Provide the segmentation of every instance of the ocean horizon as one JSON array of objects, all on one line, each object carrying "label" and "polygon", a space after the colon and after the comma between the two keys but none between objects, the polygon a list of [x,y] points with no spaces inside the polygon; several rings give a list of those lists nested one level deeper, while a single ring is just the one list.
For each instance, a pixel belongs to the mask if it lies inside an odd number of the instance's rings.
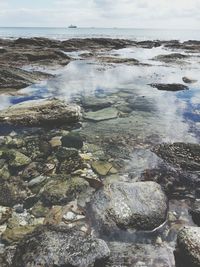
[{"label": "ocean horizon", "polygon": [[181,30],[183,29],[149,29],[145,29],[129,28],[106,28],[88,27],[84,27],[70,28],[66,27],[0,27],[0,38],[4,38],[13,39],[20,38],[43,37],[61,40],[64,40],[74,38],[110,38],[129,39],[138,41],[151,40],[158,40],[156,39],[165,40],[178,40],[182,41],[191,40],[200,40],[200,29],[193,30],[191,29]]}]

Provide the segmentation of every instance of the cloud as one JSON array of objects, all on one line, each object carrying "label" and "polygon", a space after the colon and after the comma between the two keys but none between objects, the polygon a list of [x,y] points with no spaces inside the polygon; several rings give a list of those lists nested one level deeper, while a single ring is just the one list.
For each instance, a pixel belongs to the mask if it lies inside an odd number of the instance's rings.
[{"label": "cloud", "polygon": [[19,26],[65,26],[72,23],[76,23],[80,26],[115,27],[138,27],[143,28],[147,27],[166,28],[200,28],[199,21],[200,15],[199,11],[200,7],[200,0],[150,0],[69,0],[46,0],[40,1],[36,0],[33,2],[21,0],[0,0],[0,23],[4,26],[10,26],[14,25]]}]

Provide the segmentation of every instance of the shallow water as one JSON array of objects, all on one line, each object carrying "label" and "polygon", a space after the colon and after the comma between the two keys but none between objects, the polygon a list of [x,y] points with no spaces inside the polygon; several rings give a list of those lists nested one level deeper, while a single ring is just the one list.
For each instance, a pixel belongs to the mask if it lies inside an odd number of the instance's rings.
[{"label": "shallow water", "polygon": [[[162,160],[150,151],[155,144],[166,142],[183,142],[198,143],[200,139],[200,115],[199,111],[200,105],[199,55],[194,56],[182,63],[171,63],[166,64],[151,59],[160,54],[167,54],[172,52],[161,47],[151,49],[131,48],[112,51],[108,53],[103,52],[98,55],[114,56],[122,58],[134,58],[147,65],[134,66],[121,64],[106,64],[93,59],[82,59],[80,54],[86,51],[69,54],[75,59],[64,68],[56,70],[57,76],[19,91],[19,95],[14,96],[6,95],[0,95],[0,108],[2,109],[14,104],[29,100],[55,97],[78,103],[84,107],[84,100],[96,101],[100,99],[112,101],[112,107],[119,111],[119,116],[114,119],[97,122],[83,120],[82,128],[77,129],[87,142],[102,146],[103,150],[121,165],[120,180],[130,182],[130,174],[132,174],[132,181],[137,181],[144,171],[157,168],[162,165]],[[155,259],[154,247],[157,237],[161,237],[164,243],[164,249],[159,248],[158,252],[164,255],[159,255],[166,264],[161,266],[174,266],[172,253],[175,243],[177,230],[184,224],[194,225],[188,213],[188,207],[190,207],[190,200],[171,200],[169,206],[170,213],[176,215],[175,221],[169,220],[155,233],[136,233],[124,232],[110,235],[107,239],[113,242],[123,242],[125,247],[132,243],[150,244],[145,248],[147,256],[143,263],[148,265],[139,265],[140,259],[136,255],[133,261],[138,266],[153,266],[148,264],[149,254]],[[182,76],[190,77],[199,81],[189,86],[189,90],[173,92],[160,91],[150,86],[151,83],[183,83]],[[131,101],[138,103],[127,113],[122,111]],[[114,243],[116,251],[121,246]],[[5,132],[5,128],[1,128],[1,135]],[[15,128],[9,128],[6,132],[10,132]],[[119,266],[131,266],[123,264]],[[85,112],[89,111],[85,107]]]}]

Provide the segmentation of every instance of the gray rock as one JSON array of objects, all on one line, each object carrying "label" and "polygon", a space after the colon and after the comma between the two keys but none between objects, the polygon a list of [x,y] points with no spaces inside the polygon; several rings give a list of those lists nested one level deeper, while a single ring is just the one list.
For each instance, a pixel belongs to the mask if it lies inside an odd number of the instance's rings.
[{"label": "gray rock", "polygon": [[164,91],[170,91],[174,92],[179,91],[186,90],[190,89],[185,85],[176,83],[171,84],[157,83],[153,83],[155,84],[150,84],[151,87],[156,88],[159,90]]},{"label": "gray rock", "polygon": [[29,267],[44,266],[52,267],[55,266],[59,267],[63,266],[86,267],[91,267],[98,263],[102,262],[102,266],[104,266],[104,263],[110,255],[110,251],[107,245],[103,240],[95,238],[91,236],[77,230],[70,230],[66,227],[50,226],[41,226],[35,230],[33,234],[31,234],[25,238],[17,247],[13,260],[13,267],[20,267],[25,266]]},{"label": "gray rock", "polygon": [[200,199],[196,199],[191,208],[190,213],[192,216],[192,218],[193,220],[196,225],[200,226]]},{"label": "gray rock", "polygon": [[177,245],[175,253],[176,262],[176,266],[179,267],[199,267],[200,265],[200,228],[196,227],[183,227],[178,234],[177,241]]},{"label": "gray rock", "polygon": [[98,226],[100,227],[100,231],[103,230],[112,230],[117,226],[124,229],[152,230],[156,228],[162,224],[166,220],[167,206],[167,200],[165,195],[161,189],[160,185],[154,182],[140,182],[134,183],[114,182],[114,183],[97,192],[94,196],[91,202],[91,208]]},{"label": "gray rock", "polygon": [[17,125],[30,126],[57,123],[57,124],[62,123],[74,123],[80,120],[81,114],[80,107],[76,105],[72,104],[67,104],[66,102],[56,99],[47,99],[45,100],[34,100],[14,105],[0,112],[0,122]]},{"label": "gray rock", "polygon": [[192,84],[197,82],[197,80],[186,77],[183,77],[182,79],[184,83]]},{"label": "gray rock", "polygon": [[189,57],[190,56],[178,53],[170,53],[172,54],[163,55],[159,55],[153,58],[153,60],[156,60],[161,61],[167,63],[174,62],[178,61],[183,60]]},{"label": "gray rock", "polygon": [[108,120],[113,119],[118,117],[118,110],[115,108],[106,108],[95,112],[86,112],[84,116],[85,119],[98,122],[99,121]]}]

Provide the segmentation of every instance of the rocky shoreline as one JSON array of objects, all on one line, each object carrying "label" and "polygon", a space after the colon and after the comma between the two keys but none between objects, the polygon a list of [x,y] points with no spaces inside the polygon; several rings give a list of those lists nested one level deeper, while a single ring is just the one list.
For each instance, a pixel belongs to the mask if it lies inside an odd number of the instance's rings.
[{"label": "rocky shoreline", "polygon": [[[67,266],[88,267],[112,266],[121,267],[131,266],[164,267],[200,267],[200,254],[199,201],[200,195],[199,184],[200,172],[199,144],[186,142],[161,143],[159,139],[155,142],[144,139],[139,143],[137,133],[132,133],[138,122],[150,129],[149,121],[156,112],[153,101],[149,102],[143,95],[135,96],[130,89],[120,89],[107,95],[100,91],[101,97],[91,96],[78,98],[72,103],[55,98],[27,101],[15,104],[0,111],[0,125],[13,129],[9,133],[0,135],[0,266],[5,267]],[[192,41],[181,43],[177,41],[151,41],[139,42],[124,40],[97,38],[98,39],[73,39],[65,41],[51,40],[44,38],[25,39],[21,38],[16,40],[0,40],[0,62],[1,66],[0,91],[4,93],[23,88],[44,79],[52,79],[51,68],[64,66],[75,60],[66,53],[87,50],[87,58],[107,65],[150,66],[133,58],[121,59],[112,56],[108,57],[103,54],[108,51],[132,47],[147,49],[162,47],[169,49],[175,49],[176,53],[151,58],[165,64],[173,64],[177,66],[192,55],[183,56],[182,53],[200,53],[200,42]],[[183,76],[182,83],[149,83],[148,87],[156,92],[163,91],[172,94],[189,90],[189,85],[197,81]],[[155,159],[156,165],[144,167],[141,172],[135,172],[133,167],[127,170],[127,160],[135,153],[142,159]],[[43,67],[47,71],[23,70],[27,67]]]}]

